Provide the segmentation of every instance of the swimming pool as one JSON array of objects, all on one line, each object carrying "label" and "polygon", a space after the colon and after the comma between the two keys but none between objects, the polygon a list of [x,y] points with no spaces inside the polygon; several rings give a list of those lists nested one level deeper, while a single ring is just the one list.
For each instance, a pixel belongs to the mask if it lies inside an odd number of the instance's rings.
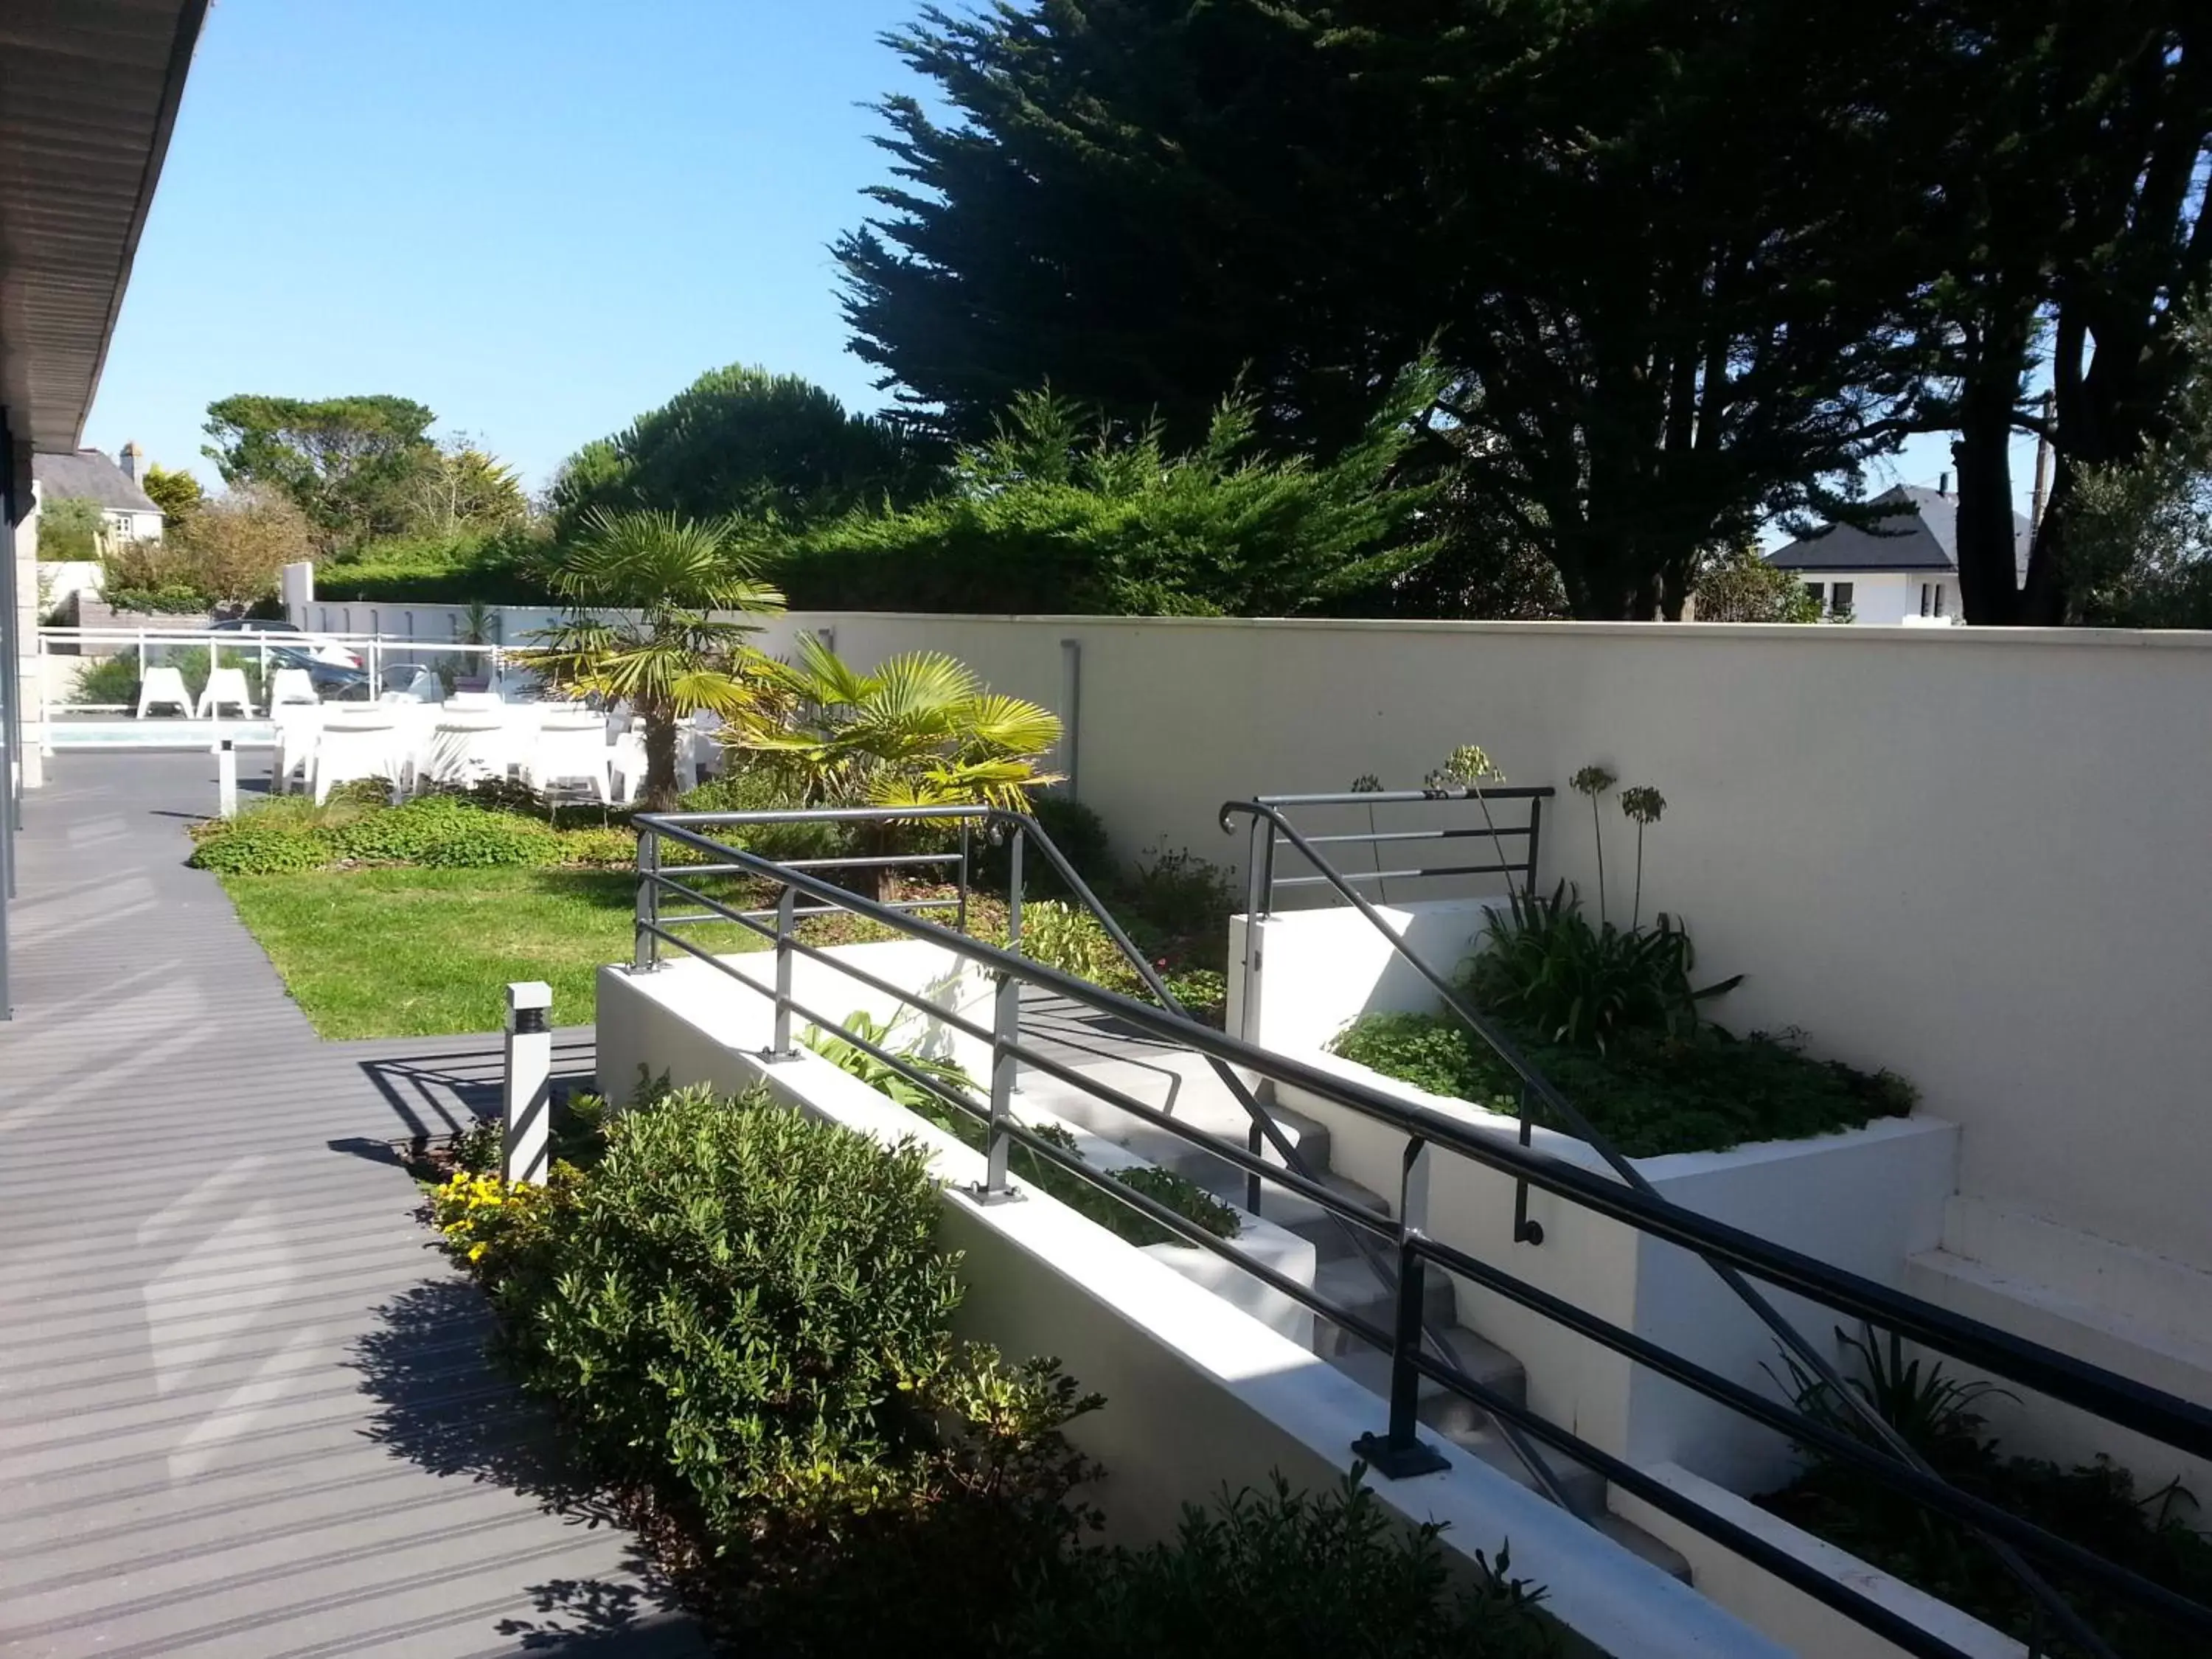
[{"label": "swimming pool", "polygon": [[225,738],[241,749],[274,747],[276,728],[268,721],[125,718],[112,720],[70,720],[49,721],[45,728],[45,747],[57,751],[72,749],[116,750],[213,750]]}]

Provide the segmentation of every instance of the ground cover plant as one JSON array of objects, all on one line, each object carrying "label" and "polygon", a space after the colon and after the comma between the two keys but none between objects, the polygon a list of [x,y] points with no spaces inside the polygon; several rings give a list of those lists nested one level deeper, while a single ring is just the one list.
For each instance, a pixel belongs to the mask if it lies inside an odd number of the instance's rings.
[{"label": "ground cover plant", "polygon": [[495,1132],[459,1137],[427,1208],[455,1261],[485,1289],[495,1314],[495,1358],[559,1425],[562,1453],[646,1539],[720,1652],[837,1656],[891,1643],[940,1644],[947,1629],[986,1659],[1150,1651],[1174,1659],[1217,1653],[1222,1632],[1254,1630],[1292,1659],[1357,1652],[1526,1659],[1558,1650],[1537,1592],[1509,1580],[1502,1555],[1492,1583],[1465,1585],[1448,1570],[1435,1530],[1396,1524],[1358,1478],[1310,1499],[1275,1480],[1271,1496],[1226,1492],[1211,1510],[1191,1507],[1175,1540],[1140,1552],[1086,1544],[1101,1517],[1090,1496],[1099,1470],[1069,1434],[1104,1404],[1045,1358],[1013,1360],[951,1335],[963,1265],[937,1243],[940,1195],[918,1148],[879,1144],[751,1095],[735,1098],[661,1086],[619,1112],[573,1111],[555,1121],[556,1164],[544,1188],[510,1188],[497,1178]]},{"label": "ground cover plant", "polygon": [[[1938,1359],[1907,1355],[1897,1339],[1837,1333],[1847,1361],[1845,1383],[1954,1486],[2202,1604],[2212,1601],[2212,1540],[2191,1524],[2197,1502],[2178,1482],[2145,1494],[2128,1472],[2104,1457],[2070,1469],[2041,1459],[2009,1455],[1989,1435],[1978,1406],[2002,1390],[1951,1376]],[[1814,1452],[1804,1473],[1783,1489],[1754,1500],[1777,1515],[2017,1638],[2033,1640],[2039,1624],[2033,1601],[1990,1553],[1954,1522],[1929,1513],[1849,1464]],[[2177,1659],[2202,1651],[2200,1644],[2160,1620],[2052,1569],[2045,1575],[2116,1652],[2128,1659]],[[1831,1389],[1791,1361],[1783,1379],[1800,1409],[1833,1431],[1870,1442],[1872,1432]],[[2074,1659],[2079,1646],[2052,1637],[2047,1616],[2039,1626],[2049,1654]]]}]

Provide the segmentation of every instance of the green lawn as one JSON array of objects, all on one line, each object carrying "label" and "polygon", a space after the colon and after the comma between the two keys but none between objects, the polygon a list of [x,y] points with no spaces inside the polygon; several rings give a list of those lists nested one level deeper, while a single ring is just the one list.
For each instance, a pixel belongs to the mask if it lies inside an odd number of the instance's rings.
[{"label": "green lawn", "polygon": [[[625,872],[503,868],[441,870],[391,867],[281,875],[225,877],[222,884],[319,1034],[333,1038],[494,1031],[503,1024],[503,987],[513,981],[543,980],[551,985],[556,1024],[588,1024],[593,1018],[593,976],[599,965],[630,957],[635,878]],[[745,940],[733,937],[721,950],[745,949]]]}]

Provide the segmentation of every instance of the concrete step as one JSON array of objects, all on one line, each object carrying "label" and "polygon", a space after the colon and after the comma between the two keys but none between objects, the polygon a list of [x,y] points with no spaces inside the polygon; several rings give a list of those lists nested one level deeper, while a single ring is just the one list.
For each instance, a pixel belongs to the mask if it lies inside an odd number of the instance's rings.
[{"label": "concrete step", "polygon": [[[1319,1266],[1313,1286],[1319,1298],[1388,1333],[1395,1325],[1395,1290],[1358,1255],[1347,1255]],[[1455,1298],[1449,1278],[1431,1271],[1424,1279],[1423,1310],[1425,1322],[1438,1328],[1455,1324]],[[1315,1351],[1326,1358],[1345,1351],[1369,1346],[1364,1340],[1317,1313],[1316,1319]],[[1385,1267],[1395,1267],[1395,1255],[1385,1250],[1379,1258]]]},{"label": "concrete step", "polygon": [[[1526,1376],[1521,1363],[1511,1355],[1469,1329],[1452,1325],[1438,1331],[1462,1370],[1515,1405],[1526,1404]],[[1425,1376],[1420,1379],[1417,1398],[1418,1419],[1446,1435],[1480,1429],[1488,1419],[1481,1408],[1442,1383]],[[1388,1399],[1391,1364],[1389,1354],[1363,1344],[1352,1344],[1325,1356],[1332,1365],[1353,1378],[1380,1398]]]}]

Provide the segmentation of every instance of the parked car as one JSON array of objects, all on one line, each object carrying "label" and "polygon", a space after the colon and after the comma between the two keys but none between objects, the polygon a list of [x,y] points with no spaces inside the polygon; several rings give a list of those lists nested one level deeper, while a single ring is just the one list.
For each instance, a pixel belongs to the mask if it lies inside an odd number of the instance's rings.
[{"label": "parked car", "polygon": [[368,700],[371,695],[368,675],[357,653],[336,640],[295,629],[287,623],[270,619],[242,617],[227,619],[212,624],[209,631],[285,635],[285,643],[269,642],[264,647],[271,666],[299,668],[307,672],[318,695],[325,698]]}]

